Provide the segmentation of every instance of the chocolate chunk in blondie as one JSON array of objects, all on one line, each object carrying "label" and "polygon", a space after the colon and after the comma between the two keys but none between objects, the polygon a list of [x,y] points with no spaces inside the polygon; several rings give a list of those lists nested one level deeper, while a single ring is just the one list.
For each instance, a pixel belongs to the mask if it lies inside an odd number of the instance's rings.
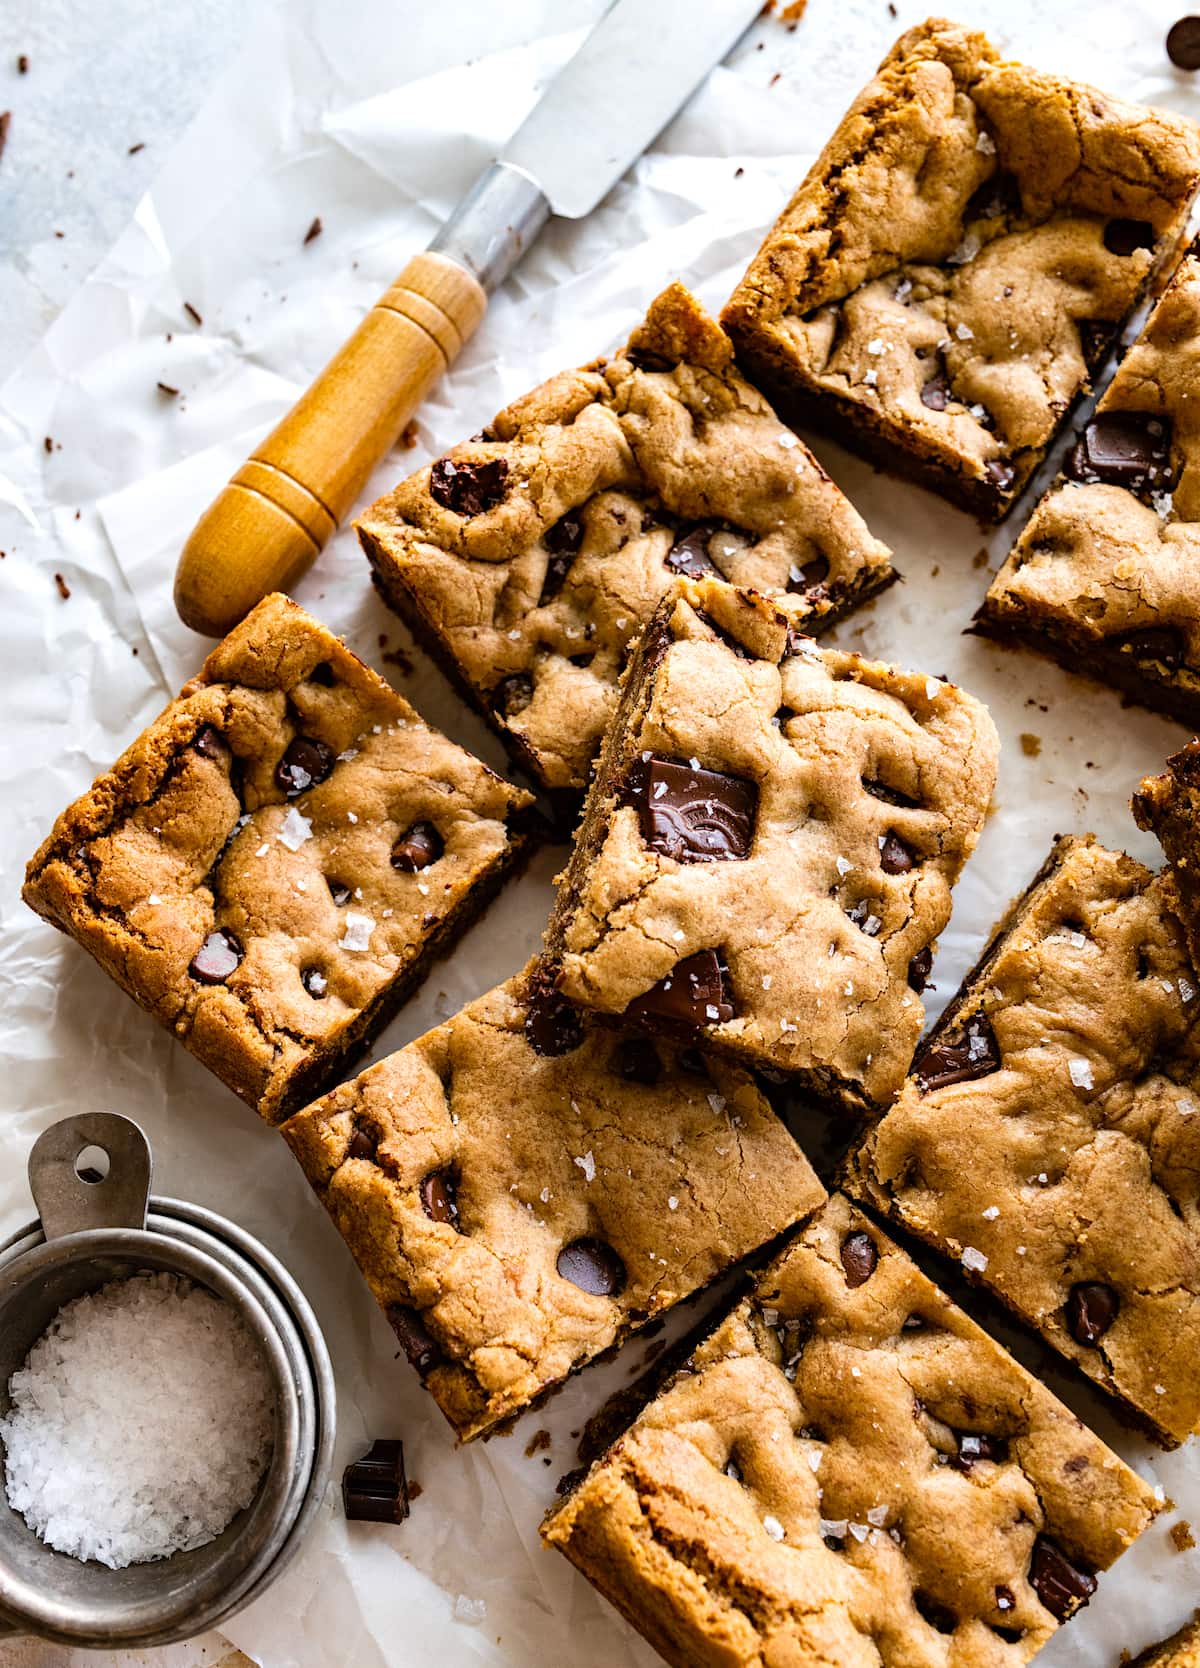
[{"label": "chocolate chunk in blondie", "polygon": [[1200,967],[1200,738],[1195,738],[1167,760],[1165,772],[1144,779],[1130,802],[1137,825],[1156,834],[1171,865],[1168,888],[1185,930],[1193,966]]},{"label": "chocolate chunk in blondie", "polygon": [[853,1110],[887,1103],[903,1081],[924,1020],[920,993],[931,968],[931,946],[949,918],[951,889],[979,835],[995,778],[998,739],[984,707],[951,684],[819,647],[796,634],[777,605],[718,580],[682,580],[658,609],[631,664],[546,939],[545,966],[570,1002],[704,1037],[751,1063],[800,1074],[813,1091]]},{"label": "chocolate chunk in blondie", "polygon": [[1133,104],[1000,58],[984,37],[957,24],[933,19],[903,35],[855,102],[773,228],[722,315],[742,365],[785,414],[832,428],[850,445],[992,520],[1007,512],[1157,268],[1175,249],[1200,170],[1200,134],[1186,119]]},{"label": "chocolate chunk in blondie", "polygon": [[529,842],[523,815],[531,800],[421,720],[411,707],[325,628],[282,595],[268,597],[210,655],[201,672],[92,788],[62,814],[28,868],[23,897],[33,908],[84,946],[117,982],[252,1107],[273,1121],[302,1105],[371,1038],[484,906]]},{"label": "chocolate chunk in blondie", "polygon": [[993,582],[976,619],[981,634],[1040,650],[1072,670],[1119,688],[1138,702],[1200,727],[1200,432],[1193,414],[1200,363],[1200,248],[1193,245],[1070,452],[1063,472],[1040,503]]},{"label": "chocolate chunk in blondie", "polygon": [[1157,1511],[1150,1488],[922,1274],[903,1252],[841,1197],[835,1195],[700,1346],[676,1377],[549,1515],[542,1530],[675,1668],[743,1668],[818,1661],[839,1668],[880,1660],[932,1668],[947,1661],[1020,1666],[1094,1593],[1098,1579]]},{"label": "chocolate chunk in blondie", "polygon": [[502,412],[483,434],[412,477],[364,513],[357,526],[380,590],[523,765],[546,786],[576,805],[616,700],[616,686],[629,646],[676,575],[715,575],[794,597],[811,631],[821,630],[895,578],[887,552],[805,447],[734,368],[730,341],[678,283],[660,295],[628,343],[614,358],[554,378]]},{"label": "chocolate chunk in blondie", "polygon": [[282,1131],[344,1238],[409,1357],[460,1438],[474,1437],[511,1418],[586,1362],[712,1280],[816,1208],[825,1194],[802,1154],[746,1073],[724,1061],[691,1056],[674,1041],[621,1032],[559,1011],[547,1029],[544,988],[531,969],[286,1122]]},{"label": "chocolate chunk in blondie", "polygon": [[1166,1445],[1178,1444],[1200,1425],[1200,1233],[1195,1212],[1195,1176],[1200,1164],[1200,987],[1171,907],[1170,882],[1089,838],[1065,838],[1011,912],[919,1055],[908,1083],[848,1164],[848,1188],[960,1263]]}]

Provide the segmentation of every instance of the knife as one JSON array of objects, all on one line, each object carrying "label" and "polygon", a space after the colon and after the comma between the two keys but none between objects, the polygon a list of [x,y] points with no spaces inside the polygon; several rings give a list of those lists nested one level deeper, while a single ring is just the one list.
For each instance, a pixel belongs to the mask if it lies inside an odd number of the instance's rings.
[{"label": "knife", "polygon": [[762,10],[762,0],[615,0],[497,159],[486,169],[426,250],[414,257],[315,381],[204,512],[183,549],[175,578],[175,604],[184,623],[205,634],[223,636],[269,591],[290,589],[311,564],[438,376],[447,369],[482,320],[489,296],[515,266],[552,214],[574,219],[587,215],[641,154]]}]

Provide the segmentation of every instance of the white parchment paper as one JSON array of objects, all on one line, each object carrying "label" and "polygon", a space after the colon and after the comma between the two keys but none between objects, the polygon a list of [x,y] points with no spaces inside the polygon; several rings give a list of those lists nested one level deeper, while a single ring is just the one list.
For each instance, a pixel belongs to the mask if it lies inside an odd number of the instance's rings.
[{"label": "white parchment paper", "polygon": [[[146,1126],[157,1155],[156,1185],[232,1215],[281,1253],[314,1301],[336,1359],[339,1399],[338,1471],[376,1435],[401,1435],[420,1497],[402,1528],[344,1524],[334,1489],[302,1562],[224,1631],[265,1665],[506,1664],[529,1668],[647,1668],[657,1659],[565,1563],[539,1546],[535,1527],[585,1416],[643,1360],[642,1347],[582,1377],[508,1436],[461,1452],[416,1379],[282,1142],[117,991],[82,952],[36,920],[19,901],[20,871],[57,812],[103,769],[199,663],[208,645],[179,625],[170,600],[175,557],[198,512],[445,215],[604,7],[601,0],[302,0],[263,21],[113,250],[0,394],[0,650],[5,695],[0,737],[0,1005],[7,1114],[0,1123],[0,1234],[29,1217],[24,1157],[40,1129],[81,1105],[125,1111]],[[813,0],[795,30],[766,17],[633,172],[585,223],[552,225],[493,304],[476,341],[420,414],[418,445],[383,464],[363,501],[479,425],[541,377],[615,346],[668,278],[680,276],[717,308],[787,194],[897,32],[924,14],[913,1]],[[1157,864],[1157,848],[1135,830],[1125,805],[1133,784],[1181,740],[1181,731],[1031,656],[1004,652],[961,634],[1012,533],[985,540],[969,519],[812,437],[819,453],[896,555],[906,581],[838,632],[841,642],[955,679],[989,702],[1005,744],[994,813],[959,893],[934,974],[943,1000],[975,956],[991,923],[1040,862],[1055,831],[1090,831]],[[1161,45],[1179,0],[974,0],[958,12],[1016,55],[1142,99],[1200,115],[1200,93],[1168,64]],[[1101,1668],[1181,1623],[1200,1596],[1200,1552],[1176,1552],[1166,1515],[1103,1582],[1097,1599],[1044,1652],[1045,1668]],[[373,594],[353,534],[341,533],[296,593],[441,726],[503,769],[498,747],[418,653],[410,669],[387,656],[412,644]],[[519,966],[540,939],[557,853],[508,890],[384,1035],[374,1056],[401,1045]],[[1051,1382],[1200,1525],[1200,1470],[1193,1447],[1166,1458],[1117,1428],[1098,1399],[1050,1366]],[[539,1430],[551,1433],[548,1453],[524,1453]],[[316,214],[324,235],[301,244]]]}]

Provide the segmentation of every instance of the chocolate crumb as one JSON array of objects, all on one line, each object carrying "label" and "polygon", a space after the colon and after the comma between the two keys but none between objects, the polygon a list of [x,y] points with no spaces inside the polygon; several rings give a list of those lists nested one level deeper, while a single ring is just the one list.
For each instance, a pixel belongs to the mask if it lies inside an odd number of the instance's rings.
[{"label": "chocolate crumb", "polygon": [[739,178],[744,176],[745,170],[743,166],[738,166],[733,177]]},{"label": "chocolate crumb", "polygon": [[415,670],[413,661],[406,651],[398,647],[382,653],[381,659],[386,663],[395,665],[404,676],[411,676]]},{"label": "chocolate crumb", "polygon": [[145,149],[145,142],[138,142],[128,147],[127,155],[131,156],[136,155]]},{"label": "chocolate crumb", "polygon": [[22,54],[17,57],[17,70],[19,74],[24,75],[28,73],[29,67],[29,59],[27,55]]},{"label": "chocolate crumb", "polygon": [[418,1482],[413,1481],[408,1483],[407,1489],[408,1497],[410,1503],[420,1497],[424,1493],[422,1485]]},{"label": "chocolate crumb", "polygon": [[1039,756],[1041,749],[1041,738],[1035,734],[1028,732],[1022,732],[1019,737],[1023,754],[1027,757],[1033,758]]},{"label": "chocolate crumb", "polygon": [[303,240],[304,245],[308,245],[322,234],[323,230],[323,224],[320,216],[316,216],[312,221],[307,231]]},{"label": "chocolate crumb", "polygon": [[552,1440],[550,1432],[544,1428],[535,1432],[526,1445],[524,1451],[525,1457],[529,1458],[545,1450],[550,1448]]},{"label": "chocolate crumb", "polygon": [[412,419],[406,424],[399,437],[397,443],[400,448],[405,450],[412,449],[416,446],[418,438],[418,426],[416,420]]},{"label": "chocolate crumb", "polygon": [[782,72],[777,71],[773,74],[768,83],[768,86],[773,86],[778,83],[781,79]]},{"label": "chocolate crumb", "polygon": [[54,575],[54,580],[60,596],[64,601],[69,599],[71,595],[71,590],[61,573],[56,572]]},{"label": "chocolate crumb", "polygon": [[203,325],[203,318],[199,311],[190,302],[184,301],[183,306],[184,310],[198,327]]},{"label": "chocolate crumb", "polygon": [[1183,1518],[1172,1525],[1169,1534],[1176,1551],[1182,1553],[1194,1548],[1197,1544],[1189,1522]]},{"label": "chocolate crumb", "polygon": [[11,111],[0,112],[0,156],[2,158],[11,122]]},{"label": "chocolate crumb", "polygon": [[52,453],[55,444],[51,436],[46,436],[43,443],[45,452],[48,454]]},{"label": "chocolate crumb", "polygon": [[166,396],[173,397],[178,397],[180,390],[176,387],[167,384],[160,380],[156,384],[157,390]]}]

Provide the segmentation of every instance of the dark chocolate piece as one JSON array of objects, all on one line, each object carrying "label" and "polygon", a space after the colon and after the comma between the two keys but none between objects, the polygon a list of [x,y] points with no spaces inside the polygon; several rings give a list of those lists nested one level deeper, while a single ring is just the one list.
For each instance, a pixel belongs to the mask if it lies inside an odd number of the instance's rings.
[{"label": "dark chocolate piece", "polygon": [[342,1484],[344,1512],[347,1520],[401,1523],[409,1516],[410,1506],[404,1464],[402,1443],[398,1440],[383,1439],[374,1441],[368,1452],[344,1469]]},{"label": "dark chocolate piece", "polygon": [[875,1244],[870,1235],[864,1231],[860,1230],[848,1234],[842,1242],[839,1253],[847,1284],[852,1289],[859,1287],[869,1279],[877,1266],[878,1254]]},{"label": "dark chocolate piece", "polygon": [[209,934],[195,954],[189,966],[189,974],[202,983],[212,985],[224,983],[240,965],[244,952],[239,940],[229,929],[219,928]]},{"label": "dark chocolate piece", "polygon": [[444,843],[436,827],[430,821],[422,820],[413,824],[400,838],[392,848],[391,863],[394,868],[405,873],[414,873],[424,869],[440,859],[444,851]]},{"label": "dark chocolate piece", "polygon": [[1088,424],[1066,460],[1065,470],[1070,477],[1080,482],[1113,484],[1135,491],[1166,487],[1170,474],[1171,423],[1167,418],[1143,411],[1111,410],[1097,413]]},{"label": "dark chocolate piece", "polygon": [[1034,1542],[1029,1575],[1029,1580],[1044,1607],[1061,1622],[1066,1620],[1095,1593],[1097,1585],[1094,1575],[1074,1565],[1054,1542],[1040,1534]]},{"label": "dark chocolate piece", "polygon": [[432,1172],[425,1176],[420,1185],[419,1191],[422,1207],[426,1216],[436,1222],[457,1225],[459,1216],[456,1178],[451,1170],[443,1169]]},{"label": "dark chocolate piece", "polygon": [[289,799],[296,798],[328,777],[333,768],[335,756],[331,748],[318,738],[298,734],[292,739],[276,767],[275,778],[277,784]]},{"label": "dark chocolate piece", "polygon": [[711,949],[698,952],[680,961],[671,973],[629,1004],[625,1013],[632,1018],[644,1016],[696,1026],[727,1022],[734,1017],[735,1010],[725,968],[717,951]]},{"label": "dark chocolate piece", "polygon": [[927,1048],[917,1063],[916,1074],[923,1093],[959,1082],[983,1077],[1000,1068],[999,1048],[990,1024],[984,1015],[976,1015],[969,1021],[964,1040],[958,1043],[938,1042]]},{"label": "dark chocolate piece", "polygon": [[707,575],[720,577],[720,571],[708,553],[711,538],[718,529],[717,524],[712,522],[701,522],[690,528],[678,538],[665,558],[666,566],[673,572],[691,578],[701,578]]},{"label": "dark chocolate piece", "polygon": [[642,833],[647,843],[662,854],[682,862],[713,862],[748,858],[753,841],[758,792],[756,783],[742,778],[655,755],[643,755],[630,790],[637,806]]},{"label": "dark chocolate piece", "polygon": [[1087,1347],[1097,1347],[1100,1340],[1116,1320],[1120,1306],[1120,1300],[1115,1290],[1108,1283],[1092,1281],[1076,1283],[1071,1287],[1065,1308],[1067,1326],[1073,1338],[1080,1344]]},{"label": "dark chocolate piece", "polygon": [[440,459],[432,467],[430,475],[430,494],[439,505],[468,518],[481,514],[502,502],[507,493],[508,463],[502,456],[490,459],[476,461]]},{"label": "dark chocolate piece", "polygon": [[626,1282],[626,1270],[623,1261],[614,1249],[601,1239],[585,1237],[572,1242],[561,1249],[555,1262],[558,1274],[589,1294],[599,1296],[614,1296],[619,1294]]}]

